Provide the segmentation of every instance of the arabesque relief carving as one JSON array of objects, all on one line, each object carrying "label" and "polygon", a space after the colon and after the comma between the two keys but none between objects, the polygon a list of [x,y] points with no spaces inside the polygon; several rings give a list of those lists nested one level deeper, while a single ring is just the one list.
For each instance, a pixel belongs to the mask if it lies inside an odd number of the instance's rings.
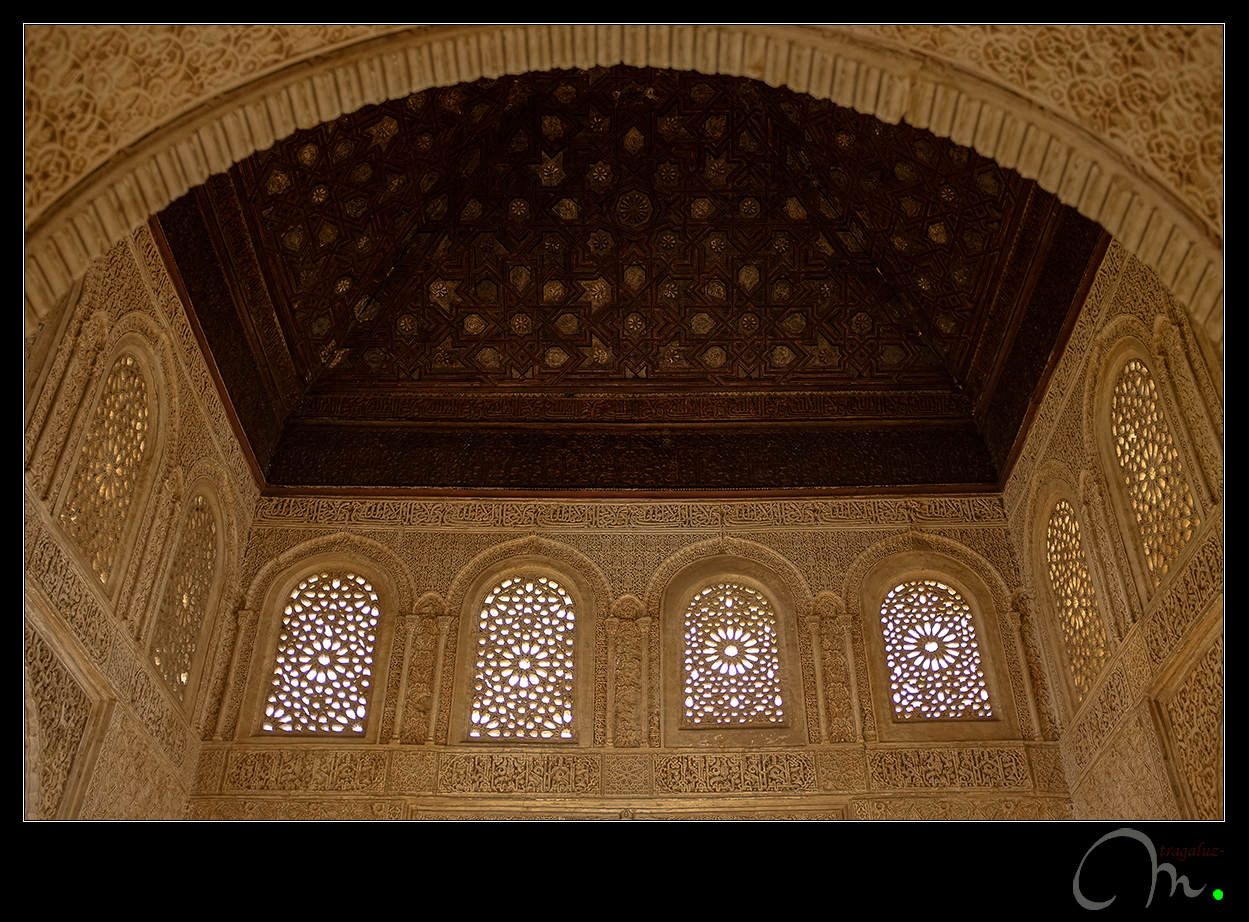
[{"label": "arabesque relief carving", "polygon": [[116,712],[90,783],[79,818],[91,820],[166,820],[183,818],[187,803],[187,792],[181,779],[175,774],[153,746],[151,740],[137,724],[121,713]]},{"label": "arabesque relief carving", "polygon": [[[895,24],[857,27],[987,71],[1039,101],[1066,110],[1088,129],[1112,138],[1169,177],[1176,188],[1183,188],[1190,205],[1217,227],[1222,222],[1223,118],[1219,101],[1223,96],[1221,76],[1208,66],[1223,56],[1222,30],[1163,24],[1133,26],[1127,31],[1097,25],[1032,27],[1018,24],[921,26]],[[1163,137],[1186,137],[1192,140],[1178,149],[1160,142]]]},{"label": "arabesque relief carving", "polygon": [[1180,815],[1168,780],[1160,746],[1152,722],[1143,707],[1132,713],[1113,734],[1103,740],[1100,753],[1073,791],[1073,801],[1079,815],[1094,819],[1179,819]]},{"label": "arabesque relief carving", "polygon": [[1026,788],[1032,785],[1023,748],[988,748],[969,747],[961,748],[917,750],[894,748],[868,751],[868,781],[873,789],[897,789],[943,787],[966,789],[989,788]]},{"label": "arabesque relief carving", "polygon": [[599,758],[588,756],[482,754],[444,757],[439,760],[438,790],[450,793],[473,793],[594,794],[599,792],[601,784]]},{"label": "arabesque relief carving", "polygon": [[855,819],[895,821],[937,821],[944,820],[967,821],[1004,820],[1010,821],[1033,820],[1067,820],[1073,818],[1070,801],[1064,799],[1054,798],[974,797],[953,799],[916,798],[911,797],[886,800],[856,800],[853,804]]},{"label": "arabesque relief carving", "polygon": [[[540,816],[625,818],[1154,819],[1222,815],[1222,405],[1214,369],[1174,294],[1120,242],[1111,244],[1004,482],[958,495],[894,485],[870,495],[764,493],[443,495],[419,492],[268,489],[181,302],[186,294],[153,227],[132,235],[84,273],[28,380],[24,506],[28,799],[42,818],[117,819],[512,818],[525,798],[541,798]],[[725,260],[724,301],[715,288],[669,290],[620,264],[618,273],[499,275],[498,286],[520,285],[533,303],[503,316],[447,272],[421,295],[456,315],[458,336],[522,343],[524,323],[552,325],[560,341],[532,354],[540,375],[558,378],[564,361],[590,362],[604,340],[592,317],[633,282],[653,286],[653,307],[680,319],[682,335],[652,344],[667,375],[721,374],[713,352],[689,349],[734,301],[789,305],[759,320],[794,357],[770,349],[750,358],[760,373],[783,375],[818,320],[794,303],[800,272],[783,288],[786,241],[766,237],[767,259]],[[775,662],[789,678],[756,723],[796,722],[796,734],[764,745],[723,739],[694,750],[672,743],[665,713],[667,688],[679,685],[684,649],[669,638],[665,591],[683,570],[711,558],[742,560],[747,575],[772,574],[779,588],[767,603],[776,632]],[[923,564],[879,576],[893,588],[919,579],[953,580],[972,615],[996,630],[992,720],[1000,703],[1015,715],[1000,736],[898,739],[875,679],[885,661],[879,597],[864,609],[867,573],[906,554]],[[542,567],[575,576],[570,608],[584,641],[575,657],[577,731],[571,738],[470,740],[453,714],[472,712],[471,685],[481,651],[463,642],[465,620],[482,616],[491,587],[530,569],[564,586]],[[364,712],[368,731],[258,739],[284,611],[270,599],[280,584],[365,560],[382,608]],[[1119,373],[1135,360],[1150,372],[1159,413],[1137,414],[1140,431],[1162,412],[1189,488],[1188,513],[1190,534],[1166,547],[1158,577],[1116,491],[1108,407]],[[1080,699],[1065,707],[1066,636],[1046,600],[1044,530],[1062,482],[1088,566],[1077,580],[1104,611],[1109,634],[1081,633]],[[112,471],[130,506],[108,505],[94,539],[70,523],[90,490],[75,481],[99,411],[133,425],[100,459],[132,448],[145,402],[151,466]],[[655,219],[659,203],[623,198],[620,170],[604,175],[546,148],[537,187],[558,190],[582,166],[585,200],[551,207],[585,209],[605,182],[607,238],[586,236],[577,246],[622,248],[626,229]],[[743,622],[692,657],[723,678],[764,647],[762,622]],[[231,79],[222,69],[174,89],[161,110],[140,84],[125,100],[163,120]],[[1003,31],[986,33],[998,57],[981,61],[950,35],[933,39],[932,52],[993,72],[1013,70]],[[260,30],[270,44],[229,60],[261,69],[310,50],[280,29]],[[490,660],[500,698],[478,710],[502,715],[523,671],[511,653]],[[94,152],[42,175],[32,201],[47,207]],[[62,27],[49,27],[60,62],[32,61],[30,74],[63,73],[76,52]],[[130,355],[145,398],[128,404],[107,378]],[[108,64],[94,38],[82,52],[121,90],[127,54]],[[716,618],[762,591],[726,572],[705,585],[742,587]],[[736,728],[744,707],[709,695],[704,711]],[[1105,68],[1114,57],[1089,30],[1083,56]],[[689,220],[718,203],[702,193],[682,205]],[[130,128],[118,123],[93,151],[108,151]],[[1187,202],[1204,213],[1222,206],[1204,190]],[[1164,29],[1146,36],[1151,55],[1170,42]],[[372,33],[324,30],[330,44]],[[719,166],[699,162],[698,182],[713,182]],[[560,660],[531,638],[524,653]],[[1162,111],[1147,136],[1179,117]],[[718,678],[714,695],[741,690]],[[707,119],[683,130],[717,131]],[[797,206],[782,219],[803,227]]]},{"label": "arabesque relief carving", "polygon": [[656,758],[654,768],[656,793],[723,793],[732,792],[769,793],[814,791],[816,787],[815,762],[811,755],[795,753],[764,753],[743,755],[664,756]]},{"label": "arabesque relief carving", "polygon": [[222,785],[223,792],[276,790],[289,791],[327,790],[338,791],[382,792],[386,782],[387,755],[380,752],[356,752],[278,751],[269,750],[236,752],[230,755]]},{"label": "arabesque relief carving", "polygon": [[1223,763],[1224,734],[1223,711],[1223,668],[1224,644],[1221,636],[1198,663],[1179,690],[1165,704],[1196,819],[1221,819],[1223,815],[1223,776],[1212,768]]},{"label": "arabesque relief carving", "polygon": [[27,625],[25,633],[25,661],[24,680],[34,704],[34,726],[28,726],[27,731],[33,737],[26,745],[36,747],[37,768],[38,776],[27,784],[37,784],[36,814],[27,819],[57,819],[67,783],[83,740],[91,710],[91,700],[39,635]]}]

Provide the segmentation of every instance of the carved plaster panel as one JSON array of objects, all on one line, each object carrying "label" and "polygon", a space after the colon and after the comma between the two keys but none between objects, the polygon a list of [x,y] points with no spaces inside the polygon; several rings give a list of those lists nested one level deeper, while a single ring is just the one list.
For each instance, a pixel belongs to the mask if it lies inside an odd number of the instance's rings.
[{"label": "carved plaster panel", "polygon": [[969,789],[986,788],[1029,788],[1033,785],[1028,771],[1026,753],[1022,748],[992,747],[968,747],[964,748],[933,748],[921,750],[908,748],[884,748],[868,750],[868,770],[870,786],[876,790],[936,787]]},{"label": "carved plaster panel", "polygon": [[158,753],[154,743],[136,722],[119,709],[114,714],[114,718],[87,791],[80,818],[91,820],[158,820],[181,819],[185,810],[187,792],[178,776]]},{"label": "carved plaster panel", "polygon": [[968,821],[1001,820],[1011,821],[1030,820],[1067,820],[1072,818],[1070,802],[1064,798],[1018,797],[982,797],[948,798],[895,797],[886,799],[855,800],[852,805],[854,818],[864,820],[909,821],[934,821],[945,820]]},{"label": "carved plaster panel", "polygon": [[92,706],[90,697],[39,634],[28,625],[25,629],[25,692],[31,705],[27,714],[26,739],[28,764],[35,766],[31,777],[27,778],[27,802],[33,813],[28,819],[57,819],[87,732]]},{"label": "carved plaster panel", "polygon": [[1222,819],[1224,815],[1224,780],[1220,769],[1224,764],[1224,665],[1224,641],[1221,635],[1193,668],[1180,687],[1165,703],[1165,713],[1180,763],[1180,768],[1196,817],[1202,819]]},{"label": "carved plaster panel", "polygon": [[1141,705],[1100,745],[1097,758],[1072,792],[1076,818],[1083,819],[1112,820],[1167,820],[1180,818],[1160,745],[1146,706]]},{"label": "carved plaster panel", "polygon": [[[1222,29],[1176,25],[1139,25],[1123,28],[1088,25],[1027,26],[1018,24],[924,26],[895,24],[855,28],[935,53],[993,75],[1045,105],[1059,107],[1095,133],[1109,137],[1160,172],[1215,229],[1221,227],[1223,208],[1223,83],[1219,63],[1224,53]],[[1190,139],[1177,147],[1171,139]]]}]

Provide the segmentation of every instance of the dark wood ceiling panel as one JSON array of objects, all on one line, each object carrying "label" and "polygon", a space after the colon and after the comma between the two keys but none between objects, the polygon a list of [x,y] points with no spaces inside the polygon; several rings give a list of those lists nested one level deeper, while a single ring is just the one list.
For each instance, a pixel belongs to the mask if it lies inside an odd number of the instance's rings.
[{"label": "dark wood ceiling panel", "polygon": [[[170,255],[189,278],[206,276],[194,263],[214,260],[236,303],[237,331],[220,322],[204,326],[212,352],[245,350],[259,370],[236,405],[269,404],[281,422],[278,440],[254,410],[242,421],[270,484],[521,488],[527,476],[533,489],[776,489],[996,482],[1078,297],[1049,276],[1083,278],[1099,233],[1029,182],[951,141],[753,81],[685,72],[620,67],[533,74],[428,91],[368,108],[284,139],[171,208]],[[647,464],[560,476],[536,473],[559,441],[635,458],[631,445],[678,438],[684,452],[710,452],[705,463],[683,462],[647,483]],[[438,458],[469,450],[460,425],[493,426],[470,475]],[[369,446],[341,476],[327,455],[353,441]],[[485,458],[500,452],[520,461],[491,473]],[[778,463],[814,450],[841,458]],[[779,452],[773,475],[767,468],[752,452]],[[1042,278],[1054,300],[1039,305],[1033,297]],[[921,473],[907,454],[930,458],[946,453]],[[992,450],[975,426],[991,420]],[[1063,256],[1046,276],[1052,250]]]},{"label": "dark wood ceiling panel", "polygon": [[807,427],[702,428],[681,430],[641,430],[467,426],[438,429],[349,425],[292,425],[287,428],[270,469],[270,482],[321,487],[409,487],[463,490],[636,492],[647,496],[673,491],[702,493],[729,490],[757,492],[833,490],[839,488],[944,488],[951,485],[992,484],[996,474],[982,441],[969,421],[941,427],[923,426],[857,428]]}]

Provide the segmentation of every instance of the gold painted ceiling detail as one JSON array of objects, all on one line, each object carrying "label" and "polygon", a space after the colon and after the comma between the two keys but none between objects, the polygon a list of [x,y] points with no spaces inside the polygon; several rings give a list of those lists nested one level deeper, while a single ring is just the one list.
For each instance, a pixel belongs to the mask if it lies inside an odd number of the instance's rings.
[{"label": "gold painted ceiling detail", "polygon": [[1077,310],[1102,233],[1034,184],[951,141],[746,78],[622,67],[533,73],[416,93],[295,133],[172,205],[159,218],[168,247],[261,470],[270,483],[611,490],[806,489],[859,485],[987,484],[1001,478],[1072,310]]},{"label": "gold painted ceiling detail", "polygon": [[968,150],[906,126],[891,126],[822,101],[744,80],[620,67],[500,79],[415,94],[300,133],[242,163],[235,173],[297,362],[316,394],[342,388],[592,388],[642,380],[653,386],[826,388],[832,386],[900,386],[949,391],[964,380],[985,318],[983,307],[1019,195],[1019,180]]}]

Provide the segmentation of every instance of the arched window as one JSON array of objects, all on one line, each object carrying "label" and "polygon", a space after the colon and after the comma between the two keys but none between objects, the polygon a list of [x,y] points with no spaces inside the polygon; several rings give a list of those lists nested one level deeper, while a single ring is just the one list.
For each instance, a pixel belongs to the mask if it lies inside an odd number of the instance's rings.
[{"label": "arched window", "polygon": [[379,597],[368,579],[350,570],[328,569],[311,574],[296,585],[286,603],[262,729],[267,732],[343,734],[365,733],[379,618]]},{"label": "arched window", "polygon": [[851,567],[847,577],[848,595],[859,600],[871,694],[871,728],[881,742],[998,740],[1022,738],[1018,702],[1023,701],[1022,684],[1012,672],[1007,643],[1017,639],[1008,635],[1004,642],[1001,623],[1011,597],[1004,582],[990,563],[959,542],[932,535],[923,549],[913,548],[910,536],[892,536],[870,549]]},{"label": "arched window", "polygon": [[705,556],[693,552],[665,581],[659,601],[661,644],[659,680],[661,731],[664,745],[678,747],[768,746],[802,745],[818,737],[819,725],[808,725],[810,702],[804,701],[796,592],[805,590],[780,556],[762,562],[768,551],[742,542],[741,548],[754,556],[718,553],[717,543],[708,543]]},{"label": "arched window", "polygon": [[781,681],[780,647],[775,614],[766,597],[753,589],[731,582],[717,582],[696,593],[686,608],[682,627],[684,642],[682,726],[693,728],[720,725],[743,726],[783,725],[788,721]]},{"label": "arched window", "polygon": [[135,356],[124,354],[117,359],[107,377],[79,457],[60,516],[63,526],[85,555],[92,570],[106,586],[114,572],[117,550],[122,544],[133,499],[139,493],[143,473],[150,454],[150,408],[148,388]]},{"label": "arched window", "polygon": [[1172,563],[1195,533],[1200,521],[1172,434],[1162,409],[1156,386],[1146,366],[1140,360],[1132,359],[1123,368],[1112,391],[1111,428],[1120,474],[1140,533],[1141,549],[1153,586],[1159,585]]},{"label": "arched window", "polygon": [[534,574],[508,577],[495,584],[483,598],[477,628],[468,738],[491,740],[575,740],[574,662],[576,614],[574,602],[567,589],[552,577]]},{"label": "arched window", "polygon": [[1092,683],[1100,673],[1106,657],[1106,636],[1082,544],[1079,524],[1072,506],[1065,500],[1058,500],[1048,522],[1046,538],[1046,555],[1050,582],[1057,611],[1057,619],[1063,634],[1072,681],[1077,701],[1082,700]]},{"label": "arched window", "polygon": [[897,585],[887,593],[880,610],[890,695],[897,719],[929,719],[987,718],[994,716],[970,605],[956,589],[937,579],[915,579]]},{"label": "arched window", "polygon": [[155,626],[151,654],[158,671],[180,700],[185,700],[208,607],[217,560],[217,527],[212,508],[202,493],[196,496],[189,507]]}]

